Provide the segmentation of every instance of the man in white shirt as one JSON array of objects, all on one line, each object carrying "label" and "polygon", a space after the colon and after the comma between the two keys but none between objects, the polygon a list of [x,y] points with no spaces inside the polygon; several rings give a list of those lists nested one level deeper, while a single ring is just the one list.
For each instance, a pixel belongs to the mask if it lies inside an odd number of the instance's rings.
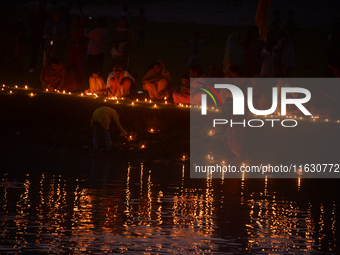
[{"label": "man in white shirt", "polygon": [[113,96],[118,97],[129,95],[130,91],[131,84],[135,82],[135,80],[128,72],[123,70],[123,69],[120,65],[116,65],[113,69],[113,72],[112,72],[108,75],[106,88],[109,92],[109,96]]}]

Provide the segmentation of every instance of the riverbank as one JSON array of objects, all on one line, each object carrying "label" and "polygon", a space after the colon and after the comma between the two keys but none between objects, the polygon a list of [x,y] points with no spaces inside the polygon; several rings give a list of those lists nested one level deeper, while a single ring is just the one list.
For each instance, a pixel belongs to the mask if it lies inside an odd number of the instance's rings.
[{"label": "riverbank", "polygon": [[[272,164],[333,163],[339,150],[340,138],[337,133],[340,123],[340,116],[334,116],[328,119],[297,118],[298,125],[294,128],[285,128],[278,123],[273,129],[266,120],[266,126],[259,128],[245,128],[244,138],[244,155],[239,160],[230,150],[223,134],[228,127],[223,125],[212,132],[204,127],[197,127],[190,129],[190,115],[197,111],[190,113],[190,108],[166,104],[162,102],[150,102],[146,97],[137,94],[126,99],[109,99],[77,94],[67,94],[51,92],[45,92],[33,89],[15,88],[6,88],[0,92],[1,114],[0,131],[3,135],[0,144],[2,162],[10,168],[13,164],[30,165],[30,158],[35,162],[43,162],[47,165],[55,165],[48,162],[57,161],[62,158],[67,162],[86,160],[93,157],[92,148],[92,131],[90,125],[90,119],[96,108],[104,105],[114,108],[120,116],[120,122],[129,135],[125,138],[118,137],[118,130],[113,126],[111,130],[113,145],[113,153],[108,156],[126,161],[137,160],[145,160],[157,162],[186,162],[190,156],[190,134],[198,134],[203,148],[215,158],[239,164],[241,160],[249,164]],[[223,152],[219,149],[218,144],[224,148]],[[20,163],[24,159],[28,164]],[[222,118],[218,114],[215,118]]]},{"label": "riverbank", "polygon": [[118,157],[128,161],[134,159],[163,160],[179,160],[189,155],[189,126],[190,116],[189,109],[152,102],[146,102],[141,97],[137,103],[136,98],[132,99],[106,100],[99,98],[77,95],[69,95],[21,89],[8,90],[0,93],[1,113],[0,131],[3,135],[0,145],[4,162],[11,158],[15,161],[22,156],[28,158],[41,154],[52,155],[57,158],[74,155],[76,157],[92,157],[92,131],[90,125],[90,119],[95,109],[103,105],[109,106],[115,109],[120,116],[120,121],[122,125],[129,134],[126,138],[119,138],[114,124],[111,130],[113,145],[112,157]]}]

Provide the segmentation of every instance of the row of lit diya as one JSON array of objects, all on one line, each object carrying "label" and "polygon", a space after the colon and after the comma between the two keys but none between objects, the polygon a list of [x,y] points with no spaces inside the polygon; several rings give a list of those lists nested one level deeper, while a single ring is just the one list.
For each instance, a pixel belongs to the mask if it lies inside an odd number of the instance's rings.
[{"label": "row of lit diya", "polygon": [[[67,95],[77,95],[83,97],[90,97],[95,99],[99,98],[103,98],[96,94],[88,93],[82,93],[78,94],[70,92],[62,91],[60,91],[56,89],[50,90],[45,88],[45,92],[54,92]],[[259,116],[264,118],[269,117],[282,117],[295,119],[299,119],[301,120],[305,118],[297,116],[289,115],[283,116],[278,113],[276,114],[278,115],[273,115]],[[125,100],[124,96],[120,98],[116,97],[104,97],[102,101],[107,102],[107,100],[111,100],[112,101],[116,100],[116,104],[120,104],[120,100]],[[22,88],[16,85],[12,88],[4,84],[3,83],[1,91],[5,91],[5,89],[24,89],[28,90],[29,89],[27,85],[26,85]],[[134,100],[136,101],[131,102],[130,106],[134,106],[139,102],[144,102],[152,104],[153,103],[155,103],[150,99],[145,98],[144,100],[137,99]],[[201,106],[195,105],[194,106],[186,104],[181,104],[181,103],[177,105],[178,107],[187,108],[201,108]],[[315,121],[320,119],[320,116],[310,116],[311,120],[315,122]],[[216,107],[208,107],[208,110],[219,112],[219,109]],[[321,120],[328,122],[333,122],[340,123],[340,120],[335,121],[331,121],[327,118]],[[161,104],[169,105],[167,97],[164,97],[164,103]],[[32,97],[36,95],[38,93],[30,92],[28,95]],[[158,106],[157,104],[153,104],[153,108],[157,108]],[[11,90],[8,91],[11,95],[14,92]]]},{"label": "row of lit diya", "polygon": [[[12,88],[5,85],[3,83],[1,91],[5,91],[5,89],[9,89],[9,93],[13,95],[13,93],[12,89],[20,89],[29,90],[29,88],[26,84],[23,88],[21,88],[16,85]],[[71,91],[70,92],[55,90],[52,91],[48,89],[45,89],[45,92],[55,92],[63,94],[72,95]],[[110,97],[110,98],[106,97],[107,98],[104,98],[105,103],[108,100],[118,100],[115,102],[119,103],[119,100],[124,100],[125,98]],[[153,103],[152,100],[148,100],[146,97],[145,100],[141,100],[137,99],[133,102],[131,104],[133,107],[135,104],[135,102],[144,102]],[[94,98],[98,98],[99,96],[95,94],[89,93],[83,94],[85,93],[81,93],[80,96],[93,97],[94,95]],[[158,129],[151,128],[147,131],[152,134],[156,134],[160,132],[160,130]],[[136,136],[134,134],[130,135],[126,138],[130,141],[136,140]],[[146,145],[144,143],[140,143],[138,147],[141,149],[146,149]],[[181,159],[183,161],[188,159],[187,155],[183,155]],[[28,96],[34,97],[37,93],[30,92]],[[168,98],[164,98],[164,103],[168,105],[167,99]],[[187,105],[185,106],[181,104],[180,106],[183,107],[190,107]],[[153,107],[158,107],[157,104],[154,104]],[[74,92],[73,95],[78,95],[80,94],[76,94]]]}]

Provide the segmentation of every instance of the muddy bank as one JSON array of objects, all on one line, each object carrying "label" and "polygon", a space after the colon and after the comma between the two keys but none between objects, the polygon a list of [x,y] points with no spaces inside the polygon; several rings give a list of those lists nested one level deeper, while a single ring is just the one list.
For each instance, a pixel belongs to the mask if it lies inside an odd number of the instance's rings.
[{"label": "muddy bank", "polygon": [[16,90],[12,94],[6,93],[0,94],[1,114],[0,130],[2,137],[0,144],[3,161],[13,158],[12,162],[25,157],[29,159],[43,154],[52,158],[58,155],[65,157],[85,158],[92,157],[92,132],[90,124],[90,119],[95,109],[103,105],[109,106],[115,109],[120,116],[120,121],[122,125],[129,134],[128,138],[118,138],[116,127],[112,126],[111,131],[113,143],[113,157],[129,160],[135,159],[166,160],[180,160],[184,155],[189,156],[189,124],[190,120],[189,109],[166,105],[162,103],[154,103],[145,102],[143,97],[132,106],[131,102],[137,98],[121,100],[109,100],[105,102],[102,98],[84,97],[77,95],[63,95],[54,93],[32,92],[35,96],[30,96],[31,91]]},{"label": "muddy bank", "polygon": [[[120,121],[122,125],[129,134],[128,138],[119,138],[117,128],[113,125],[111,129],[113,144],[111,157],[128,162],[134,160],[144,160],[156,162],[176,162],[183,163],[183,156],[188,159],[190,152],[190,111],[188,107],[180,107],[172,105],[166,105],[162,102],[145,102],[142,96],[136,103],[136,96],[122,100],[109,100],[105,102],[103,98],[86,97],[78,95],[68,95],[21,89],[13,89],[9,94],[10,88],[0,93],[0,111],[1,115],[0,126],[1,138],[0,145],[2,164],[11,168],[16,165],[22,167],[34,166],[39,164],[51,166],[83,162],[93,159],[92,148],[92,131],[90,125],[90,119],[96,108],[105,105],[114,108],[120,116]],[[244,134],[244,158],[238,159],[229,149],[225,134],[227,126],[214,130],[218,133],[213,136],[209,133],[212,129],[207,122],[207,127],[197,127],[192,131],[198,133],[199,148],[213,155],[229,162],[244,160],[250,164],[261,163],[291,164],[317,163],[334,163],[340,149],[340,138],[338,134],[340,120],[332,119],[328,122],[324,119],[313,121],[309,118],[299,119],[297,128],[286,128],[280,125],[274,128],[269,125],[259,128],[246,128]],[[104,149],[104,142],[100,145]],[[216,114],[216,118],[222,117]]]}]

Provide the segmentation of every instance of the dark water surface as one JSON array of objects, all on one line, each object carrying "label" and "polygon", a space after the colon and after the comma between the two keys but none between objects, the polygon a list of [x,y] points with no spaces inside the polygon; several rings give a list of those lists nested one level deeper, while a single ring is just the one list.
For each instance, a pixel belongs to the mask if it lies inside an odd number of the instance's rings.
[{"label": "dark water surface", "polygon": [[113,253],[140,254],[339,254],[340,201],[338,180],[282,179],[190,179],[188,164],[167,162],[159,163],[123,162],[104,157],[95,159],[86,166],[78,169],[64,167],[58,171],[42,167],[32,170],[28,170],[1,172],[0,201],[0,254],[6,254],[92,254]]}]

